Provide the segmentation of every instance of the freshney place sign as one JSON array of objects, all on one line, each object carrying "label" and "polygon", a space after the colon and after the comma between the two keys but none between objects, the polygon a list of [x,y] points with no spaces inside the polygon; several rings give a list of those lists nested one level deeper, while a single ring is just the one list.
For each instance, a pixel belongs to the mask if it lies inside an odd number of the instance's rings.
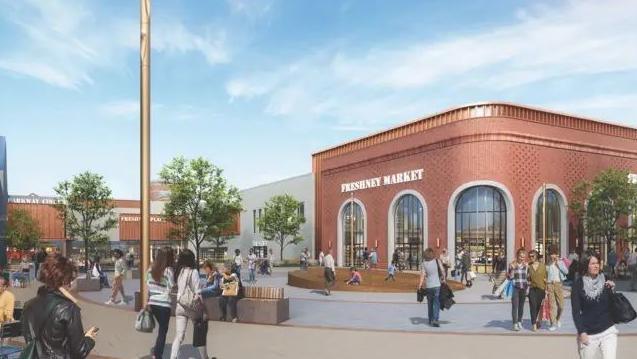
[{"label": "freshney place sign", "polygon": [[422,180],[423,178],[424,169],[414,169],[416,170],[411,170],[394,174],[360,180],[341,184],[341,192],[343,193],[389,185],[404,183],[414,181]]}]

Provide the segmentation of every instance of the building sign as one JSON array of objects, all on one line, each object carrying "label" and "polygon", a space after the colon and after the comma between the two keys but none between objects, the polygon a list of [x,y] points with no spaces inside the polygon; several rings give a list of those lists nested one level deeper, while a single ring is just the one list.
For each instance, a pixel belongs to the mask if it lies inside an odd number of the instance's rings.
[{"label": "building sign", "polygon": [[58,198],[54,197],[44,197],[32,194],[25,196],[9,196],[9,202],[17,204],[32,204],[53,205],[58,203]]},{"label": "building sign", "polygon": [[[119,220],[121,222],[139,222],[142,218],[138,215],[120,215]],[[155,216],[151,215],[150,218],[150,222],[165,222],[164,218],[160,216]]]},{"label": "building sign", "polygon": [[359,190],[403,183],[414,181],[422,180],[423,178],[424,169],[416,169],[389,175],[360,180],[341,184],[341,193]]}]

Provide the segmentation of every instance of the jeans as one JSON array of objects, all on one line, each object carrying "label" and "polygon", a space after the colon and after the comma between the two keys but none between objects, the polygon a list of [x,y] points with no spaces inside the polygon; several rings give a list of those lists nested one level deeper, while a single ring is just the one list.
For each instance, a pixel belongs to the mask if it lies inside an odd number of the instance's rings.
[{"label": "jeans", "polygon": [[541,310],[542,302],[545,296],[545,291],[539,288],[531,287],[529,293],[529,303],[531,319],[531,324],[536,324],[539,315]]},{"label": "jeans", "polygon": [[255,282],[256,280],[256,272],[255,268],[250,268],[249,271],[249,282]]},{"label": "jeans", "polygon": [[588,335],[589,343],[585,345],[578,343],[578,353],[580,359],[590,359],[602,357],[604,359],[616,359],[617,343],[617,330],[615,326],[613,326],[601,333],[593,335]]},{"label": "jeans", "polygon": [[165,345],[167,332],[168,330],[171,313],[171,308],[154,305],[150,305],[151,312],[157,321],[158,325],[158,332],[156,341],[153,350],[153,354],[155,358],[162,358]]},{"label": "jeans", "polygon": [[514,286],[511,298],[512,306],[512,319],[513,325],[522,321],[524,305],[526,297],[526,290],[515,287]]},{"label": "jeans", "polygon": [[440,304],[440,287],[435,287],[433,288],[426,288],[425,291],[427,297],[428,313],[428,318],[430,322],[436,322],[439,320]]},{"label": "jeans", "polygon": [[228,303],[230,306],[230,311],[231,317],[232,319],[237,318],[237,304],[238,298],[235,296],[221,296],[219,300],[219,304],[222,315],[222,319],[226,321],[227,308]]}]

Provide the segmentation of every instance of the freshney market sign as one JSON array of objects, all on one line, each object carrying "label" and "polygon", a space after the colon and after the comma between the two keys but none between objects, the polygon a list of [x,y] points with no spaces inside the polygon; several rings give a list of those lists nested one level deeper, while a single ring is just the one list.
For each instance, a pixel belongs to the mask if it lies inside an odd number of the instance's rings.
[{"label": "freshney market sign", "polygon": [[416,169],[403,172],[371,178],[341,184],[341,193],[350,192],[383,186],[422,180],[423,178],[424,169]]}]

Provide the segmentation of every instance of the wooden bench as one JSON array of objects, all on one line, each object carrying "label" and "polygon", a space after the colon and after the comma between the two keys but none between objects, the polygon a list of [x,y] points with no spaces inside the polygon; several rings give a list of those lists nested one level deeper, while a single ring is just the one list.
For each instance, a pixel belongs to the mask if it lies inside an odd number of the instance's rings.
[{"label": "wooden bench", "polygon": [[[244,298],[240,299],[237,304],[237,314],[239,322],[247,323],[266,324],[278,324],[289,319],[289,298],[284,298],[284,288],[258,287],[244,287]],[[208,319],[216,321],[220,319],[221,313],[219,306],[219,297],[213,297],[211,298],[206,298],[205,303]]]}]

